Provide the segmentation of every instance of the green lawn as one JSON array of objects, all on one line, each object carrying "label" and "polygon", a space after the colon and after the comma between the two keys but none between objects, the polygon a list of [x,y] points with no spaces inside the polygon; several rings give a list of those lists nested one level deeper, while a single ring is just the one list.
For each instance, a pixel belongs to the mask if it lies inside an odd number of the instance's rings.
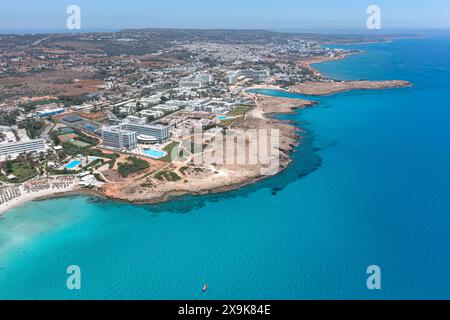
[{"label": "green lawn", "polygon": [[252,106],[239,106],[227,113],[227,116],[233,117],[230,119],[226,119],[221,121],[220,124],[221,127],[226,129],[230,127],[234,122],[243,118],[247,112],[248,112],[254,107]]},{"label": "green lawn", "polygon": [[166,156],[160,159],[161,161],[170,162],[172,161],[172,151],[173,153],[175,148],[175,153],[176,151],[175,147],[176,148],[178,148],[179,144],[179,142],[172,142],[172,143],[165,147],[164,150],[166,152]]},{"label": "green lawn", "polygon": [[225,129],[227,129],[237,120],[236,118],[233,118],[229,119],[223,120],[220,122],[220,126]]},{"label": "green lawn", "polygon": [[[22,163],[15,162],[13,163],[12,164],[12,172],[7,172],[7,174],[5,175],[0,175],[0,180],[6,182],[10,182],[19,183],[24,182],[31,179],[37,175],[37,172],[35,168],[30,166],[30,165]],[[7,177],[8,175],[12,175],[16,176],[16,179],[10,181]]]},{"label": "green lawn", "polygon": [[228,113],[227,116],[235,116],[233,117],[243,116],[254,107],[251,106],[239,106],[235,108]]},{"label": "green lawn", "polygon": [[172,181],[172,182],[181,180],[181,179],[175,172],[167,171],[159,171],[155,176],[155,178],[161,181]]},{"label": "green lawn", "polygon": [[139,158],[135,157],[128,157],[126,163],[121,163],[118,165],[118,169],[119,173],[122,177],[127,177],[133,174],[135,174],[143,171],[149,168],[150,168],[150,166],[148,162]]}]

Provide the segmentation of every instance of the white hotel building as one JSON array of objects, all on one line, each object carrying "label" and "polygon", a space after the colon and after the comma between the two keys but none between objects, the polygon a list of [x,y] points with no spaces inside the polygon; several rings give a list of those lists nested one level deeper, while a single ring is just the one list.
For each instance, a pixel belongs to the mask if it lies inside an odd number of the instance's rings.
[{"label": "white hotel building", "polygon": [[103,146],[119,149],[124,149],[131,150],[137,147],[138,143],[145,144],[152,144],[163,143],[169,139],[169,127],[157,124],[143,124],[128,122],[124,122],[112,127],[104,127],[102,131],[103,141]]},{"label": "white hotel building", "polygon": [[267,70],[259,70],[248,69],[244,70],[239,70],[233,71],[228,74],[227,80],[228,84],[232,84],[236,83],[239,79],[247,78],[251,79],[256,82],[264,82],[268,80],[270,76],[270,72]]},{"label": "white hotel building", "polygon": [[110,147],[116,149],[129,149],[127,150],[134,149],[137,145],[137,133],[132,131],[124,130],[116,126],[117,127],[104,127],[102,130],[103,146]]},{"label": "white hotel building", "polygon": [[42,152],[46,150],[45,143],[43,139],[36,139],[32,140],[22,141],[10,143],[4,143],[0,144],[0,160],[5,160],[9,157],[14,158],[23,153],[36,152]]}]

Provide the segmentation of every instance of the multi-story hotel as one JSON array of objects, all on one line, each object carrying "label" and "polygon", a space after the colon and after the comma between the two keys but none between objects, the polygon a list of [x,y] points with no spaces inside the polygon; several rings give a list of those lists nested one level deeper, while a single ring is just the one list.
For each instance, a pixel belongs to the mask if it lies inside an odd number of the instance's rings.
[{"label": "multi-story hotel", "polygon": [[34,152],[38,152],[45,151],[45,143],[43,139],[34,139],[36,140],[21,141],[17,142],[0,144],[0,158],[5,159],[8,157],[13,157],[23,153]]},{"label": "multi-story hotel", "polygon": [[135,123],[127,121],[111,127],[104,127],[102,131],[103,141],[103,145],[118,149],[133,149],[137,146],[138,142],[145,144],[162,143],[168,140],[169,136],[169,129],[167,126],[156,124],[149,124]]},{"label": "multi-story hotel", "polygon": [[249,78],[256,82],[262,82],[267,80],[270,76],[270,72],[267,70],[258,70],[249,69],[245,70],[239,70],[229,73],[228,78],[228,84],[233,84],[237,82],[240,78]]},{"label": "multi-story hotel", "polygon": [[204,73],[206,74],[201,74],[197,75],[194,77],[189,77],[182,79],[179,83],[180,88],[193,89],[198,89],[206,86],[214,80],[212,79],[214,79],[212,74]]},{"label": "multi-story hotel", "polygon": [[127,150],[134,149],[137,145],[137,133],[134,131],[130,131],[122,129],[119,127],[105,127],[102,129],[103,145],[105,146],[118,149],[129,149]]},{"label": "multi-story hotel", "polygon": [[160,143],[162,143],[169,139],[169,127],[163,125],[157,124],[143,124],[128,122],[124,122],[119,125],[121,129],[136,132],[139,136],[152,137]]}]

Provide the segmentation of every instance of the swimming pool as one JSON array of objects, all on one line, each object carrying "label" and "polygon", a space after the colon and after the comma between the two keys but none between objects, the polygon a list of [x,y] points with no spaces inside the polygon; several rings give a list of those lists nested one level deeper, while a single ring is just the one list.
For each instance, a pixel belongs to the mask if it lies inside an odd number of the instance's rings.
[{"label": "swimming pool", "polygon": [[218,119],[221,121],[232,119],[234,118],[229,116],[223,115],[222,116],[218,116]]},{"label": "swimming pool", "polygon": [[72,170],[78,167],[81,163],[81,161],[79,160],[75,160],[71,162],[64,167],[67,169],[68,169]]},{"label": "swimming pool", "polygon": [[90,131],[96,131],[97,129],[97,127],[91,124],[86,124],[85,123],[84,128]]},{"label": "swimming pool", "polygon": [[149,149],[147,149],[143,151],[145,155],[151,158],[156,159],[160,159],[166,156],[167,154],[166,152],[162,151],[155,150]]}]

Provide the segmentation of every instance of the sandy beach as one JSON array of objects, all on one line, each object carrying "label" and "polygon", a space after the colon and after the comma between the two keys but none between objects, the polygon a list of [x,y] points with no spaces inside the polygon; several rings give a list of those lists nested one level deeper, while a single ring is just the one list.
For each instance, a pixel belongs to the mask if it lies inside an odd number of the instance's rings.
[{"label": "sandy beach", "polygon": [[44,199],[48,197],[53,197],[66,194],[67,193],[81,190],[78,184],[78,179],[75,179],[71,182],[67,182],[59,177],[52,179],[40,179],[32,181],[19,185],[12,185],[2,186],[0,189],[0,193],[6,194],[14,189],[15,191],[15,197],[0,204],[0,216],[9,210],[22,204],[29,201]]},{"label": "sandy beach", "polygon": [[313,57],[301,60],[298,61],[297,64],[302,67],[307,69],[319,77],[323,77],[323,75],[312,65],[317,64],[344,59],[349,56],[362,53],[362,51],[354,51],[352,52],[348,52],[332,56],[325,56]]}]

